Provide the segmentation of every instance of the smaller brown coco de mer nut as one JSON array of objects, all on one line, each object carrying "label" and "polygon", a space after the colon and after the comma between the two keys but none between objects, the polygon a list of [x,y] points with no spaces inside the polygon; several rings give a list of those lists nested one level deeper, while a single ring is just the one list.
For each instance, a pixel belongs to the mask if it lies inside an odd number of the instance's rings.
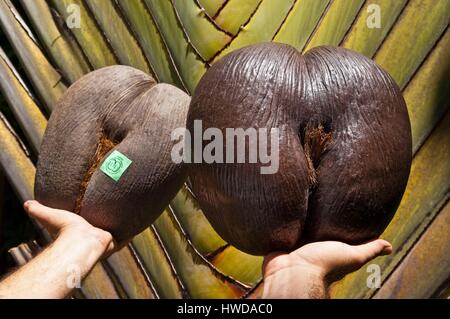
[{"label": "smaller brown coco de mer nut", "polygon": [[[391,77],[373,61],[355,52],[343,48],[317,47],[302,55],[294,48],[284,44],[264,43],[234,51],[213,65],[202,78],[191,101],[187,124],[188,131],[193,131],[197,121],[201,121],[203,133],[210,128],[218,128],[225,137],[227,128],[266,129],[265,134],[277,128],[278,159],[277,170],[272,174],[261,174],[261,168],[268,165],[259,158],[257,162],[251,163],[247,152],[245,163],[214,162],[209,164],[205,161],[189,164],[188,173],[192,190],[205,214],[213,226],[226,241],[240,249],[252,254],[263,255],[273,251],[290,251],[310,241],[337,240],[352,244],[361,243],[379,236],[393,217],[405,189],[411,167],[411,128],[406,106],[400,90]],[[221,150],[236,161],[237,143],[228,144],[228,139]],[[191,143],[191,153],[195,153],[194,143]],[[269,142],[269,153],[274,150]],[[246,145],[246,152],[252,146]]]},{"label": "smaller brown coco de mer nut", "polygon": [[35,198],[45,205],[78,213],[93,225],[111,232],[114,238],[120,243],[130,239],[151,224],[159,215],[184,182],[186,175],[185,165],[174,163],[171,159],[172,140],[171,133],[175,128],[184,127],[190,100],[189,96],[175,87],[165,84],[156,84],[152,77],[136,69],[125,66],[111,66],[87,74],[71,86],[60,100],[49,121],[39,156],[35,184]]}]

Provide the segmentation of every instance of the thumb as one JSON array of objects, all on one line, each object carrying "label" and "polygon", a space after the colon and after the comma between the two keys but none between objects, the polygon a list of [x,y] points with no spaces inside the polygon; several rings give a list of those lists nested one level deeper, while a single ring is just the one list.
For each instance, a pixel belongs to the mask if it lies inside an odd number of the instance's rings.
[{"label": "thumb", "polygon": [[354,250],[355,261],[360,267],[371,260],[379,256],[383,255],[387,255],[392,253],[392,247],[390,243],[385,240],[378,239],[367,243],[356,246],[352,246],[353,252]]},{"label": "thumb", "polygon": [[24,208],[29,215],[34,218],[42,224],[51,231],[57,229],[64,227],[66,222],[65,214],[63,214],[68,212],[47,207],[43,205],[36,201],[32,200],[33,201],[28,201],[24,203]]},{"label": "thumb", "polygon": [[390,243],[384,240],[378,239],[358,246],[345,245],[347,246],[346,252],[342,252],[341,256],[343,257],[333,264],[328,267],[327,279],[332,282],[342,279],[347,274],[357,270],[372,259],[382,255],[389,255],[392,251],[392,247]]}]

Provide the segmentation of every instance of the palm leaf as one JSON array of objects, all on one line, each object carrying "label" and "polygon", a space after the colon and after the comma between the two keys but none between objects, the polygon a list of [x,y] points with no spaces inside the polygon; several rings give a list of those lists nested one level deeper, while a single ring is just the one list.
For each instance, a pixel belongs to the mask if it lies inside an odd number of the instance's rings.
[{"label": "palm leaf", "polygon": [[117,64],[118,60],[107,41],[98,27],[95,21],[89,13],[88,9],[82,0],[52,0],[51,4],[60,17],[65,21],[73,14],[69,6],[74,5],[80,10],[80,21],[84,21],[80,24],[80,28],[73,28],[69,30],[78,43],[89,62],[95,69],[111,65]]},{"label": "palm leaf", "polygon": [[39,149],[46,125],[46,119],[37,105],[36,99],[32,96],[30,91],[27,87],[1,47],[0,48],[0,89],[6,99],[22,129],[25,133],[34,151],[37,152]]},{"label": "palm leaf", "polygon": [[182,232],[171,212],[166,210],[162,215],[154,224],[154,228],[166,248],[167,253],[169,254],[177,273],[180,277],[180,279],[186,288],[189,295],[195,298],[205,298],[212,295],[216,298],[228,298],[239,297],[243,295],[248,287],[225,275],[219,271],[202,256],[192,245]]},{"label": "palm leaf", "polygon": [[199,0],[199,3],[205,10],[210,17],[213,17],[218,14],[223,7],[229,0]]},{"label": "palm leaf", "polygon": [[352,24],[360,9],[364,2],[363,0],[335,0],[329,4],[320,24],[316,28],[307,45],[305,51],[309,50],[311,48],[322,45],[332,45],[336,46],[340,44],[346,33]]},{"label": "palm leaf", "polygon": [[295,2],[294,0],[281,0],[279,1],[262,1],[255,12],[253,12],[245,24],[241,26],[239,31],[232,39],[223,50],[222,50],[214,57],[213,61],[215,61],[234,50],[241,48],[248,45],[266,41],[271,41],[293,7]]},{"label": "palm leaf", "polygon": [[329,5],[329,1],[321,1],[307,0],[305,1],[297,1],[289,14],[273,39],[276,42],[286,43],[295,47],[300,51],[302,50],[307,42],[310,38],[317,25],[318,22],[324,14]]},{"label": "palm leaf", "polygon": [[2,0],[0,3],[0,23],[11,44],[21,61],[22,65],[26,66],[27,74],[40,97],[43,101],[48,110],[53,109],[57,101],[66,89],[61,76],[48,61],[30,30],[24,23],[19,14],[9,0]]},{"label": "palm leaf", "polygon": [[117,280],[117,286],[121,286],[124,292],[128,298],[137,299],[153,299],[158,296],[152,282],[147,276],[135,254],[131,247],[126,247],[108,258],[104,264],[104,266],[109,267],[109,272],[112,273],[112,277]]},{"label": "palm leaf", "polygon": [[[375,56],[375,61],[388,71],[402,89],[404,87],[428,53],[433,47],[448,26],[450,15],[450,2],[446,1],[436,1],[430,0],[426,1],[411,0],[404,10],[398,21],[387,36]],[[417,19],[417,15],[421,16],[421,19]]]},{"label": "palm leaf", "polygon": [[244,2],[237,0],[229,0],[216,15],[213,16],[216,23],[224,30],[232,35],[236,35],[240,29],[257,9],[260,4],[262,0],[249,0]]},{"label": "palm leaf", "polygon": [[[380,290],[375,294],[374,298],[429,298],[436,297],[436,294],[446,287],[441,284],[446,282],[450,275],[450,257],[448,253],[450,246],[450,233],[447,228],[450,223],[450,203],[447,203],[440,214],[435,219],[412,249],[405,259],[390,275]],[[424,276],[428,280],[417,281],[418,276]]]},{"label": "palm leaf", "polygon": [[190,239],[199,252],[205,255],[209,255],[219,250],[227,244],[215,231],[209,223],[190,192],[187,187],[183,187],[170,204],[171,208],[177,219],[183,228],[189,235]]},{"label": "palm leaf", "polygon": [[203,14],[201,7],[197,6],[195,2],[191,1],[177,0],[172,0],[174,11],[184,32],[185,36],[192,45],[194,49],[204,61],[208,61],[222,48],[231,40],[231,36],[219,28],[211,21],[207,15]]},{"label": "palm leaf", "polygon": [[186,86],[189,92],[192,92],[203,74],[206,70],[206,65],[202,59],[187,39],[178,19],[170,0],[144,0],[153,18],[162,38],[164,38],[168,48],[172,54],[173,59],[182,79]]},{"label": "palm leaf", "polygon": [[[376,51],[392,27],[398,17],[407,4],[408,0],[393,1],[387,0],[377,0],[365,3],[360,12],[361,12],[357,19],[353,24],[342,44],[345,47],[359,52],[369,57],[373,57]],[[372,5],[378,5],[380,12],[383,12],[383,22],[379,28],[367,28],[367,16],[366,14]]]},{"label": "palm leaf", "polygon": [[153,73],[149,65],[139,44],[130,31],[122,18],[118,9],[114,2],[99,0],[87,0],[85,2],[90,10],[96,21],[107,38],[114,52],[117,56],[120,63],[128,65],[132,65],[138,69],[148,73]]},{"label": "palm leaf", "polygon": [[35,168],[28,156],[29,153],[25,146],[18,135],[13,129],[10,124],[2,113],[0,113],[0,144],[2,152],[0,152],[0,160],[2,164],[2,169],[8,180],[12,181],[11,183],[16,193],[23,200],[33,199],[33,183],[27,182],[25,181],[34,181]]},{"label": "palm leaf", "polygon": [[153,19],[142,0],[135,1],[119,0],[118,3],[122,9],[123,13],[139,41],[146,56],[148,61],[149,61],[157,79],[162,82],[173,84],[180,87],[185,87],[180,77],[179,73],[174,64],[173,59],[164,41],[161,36]]},{"label": "palm leaf", "polygon": [[44,0],[28,1],[22,0],[21,3],[32,23],[38,35],[45,47],[48,51],[63,75],[70,83],[74,82],[90,70],[89,66],[78,46],[67,35],[60,32],[57,20],[53,16],[50,8]]},{"label": "palm leaf", "polygon": [[156,232],[153,226],[152,226],[134,238],[131,244],[135,251],[136,256],[140,259],[146,272],[151,279],[159,296],[163,298],[180,298],[188,296],[186,289],[180,280],[174,266],[172,261],[159,236]]}]

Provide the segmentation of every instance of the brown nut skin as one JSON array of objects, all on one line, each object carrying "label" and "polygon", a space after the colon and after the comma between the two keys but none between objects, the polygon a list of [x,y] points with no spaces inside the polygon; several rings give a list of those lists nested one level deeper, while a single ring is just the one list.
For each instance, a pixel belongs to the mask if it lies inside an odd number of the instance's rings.
[{"label": "brown nut skin", "polygon": [[[60,100],[49,121],[39,156],[35,184],[35,198],[45,205],[78,213],[93,225],[111,232],[116,241],[120,243],[130,239],[151,224],[159,215],[181,186],[186,177],[185,165],[173,163],[170,156],[172,147],[171,133],[175,128],[184,127],[190,100],[189,96],[175,87],[165,84],[157,84],[149,75],[127,66],[112,66],[95,71],[83,77],[71,86]],[[100,170],[101,163],[113,150],[117,150],[133,161],[117,183]]]},{"label": "brown nut skin", "polygon": [[387,226],[394,214],[405,189],[410,170],[412,149],[410,121],[401,91],[389,75],[371,60],[355,52],[343,48],[317,47],[302,55],[296,49],[284,44],[264,43],[240,49],[226,56],[211,67],[200,81],[191,102],[187,123],[188,130],[192,131],[194,120],[202,120],[203,131],[211,127],[224,128],[279,128],[279,171],[271,175],[260,175],[261,163],[246,164],[190,164],[188,170],[192,190],[205,214],[213,226],[226,241],[249,254],[264,255],[273,251],[290,251],[308,242],[328,240],[337,240],[352,244],[360,243],[379,236]]}]

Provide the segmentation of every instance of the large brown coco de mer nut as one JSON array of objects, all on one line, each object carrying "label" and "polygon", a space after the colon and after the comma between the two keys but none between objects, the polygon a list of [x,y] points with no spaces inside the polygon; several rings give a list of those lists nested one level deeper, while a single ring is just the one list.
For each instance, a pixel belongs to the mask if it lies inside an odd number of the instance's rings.
[{"label": "large brown coco de mer nut", "polygon": [[[42,145],[38,163],[35,184],[35,198],[45,205],[78,213],[92,224],[111,232],[115,239],[120,242],[130,239],[153,222],[180,188],[186,177],[186,170],[184,165],[173,163],[170,156],[172,147],[171,132],[178,127],[184,127],[190,100],[189,96],[175,87],[165,84],[156,84],[152,77],[138,70],[125,66],[112,66],[95,71],[83,77],[71,86],[60,100],[49,121]],[[112,160],[107,167],[106,172],[119,173],[119,175],[108,175],[101,169],[103,162],[107,161],[111,154]],[[113,156],[115,150],[124,155],[117,159]],[[127,168],[127,158],[133,162]]]},{"label": "large brown coco de mer nut", "polygon": [[[337,240],[353,244],[363,242],[379,236],[392,218],[406,186],[411,164],[411,129],[405,102],[398,87],[388,74],[371,60],[357,53],[341,48],[317,47],[302,55],[295,49],[284,44],[266,43],[244,48],[229,54],[212,66],[201,80],[192,99],[188,116],[187,127],[192,132],[195,120],[201,120],[203,133],[208,128],[219,128],[226,136],[225,128],[279,128],[279,168],[275,174],[261,174],[262,161],[250,164],[247,155],[245,164],[207,163],[190,164],[188,172],[193,192],[212,225],[225,240],[248,253],[260,255],[279,250],[290,251],[310,241]],[[224,145],[224,155],[228,151]]]}]

